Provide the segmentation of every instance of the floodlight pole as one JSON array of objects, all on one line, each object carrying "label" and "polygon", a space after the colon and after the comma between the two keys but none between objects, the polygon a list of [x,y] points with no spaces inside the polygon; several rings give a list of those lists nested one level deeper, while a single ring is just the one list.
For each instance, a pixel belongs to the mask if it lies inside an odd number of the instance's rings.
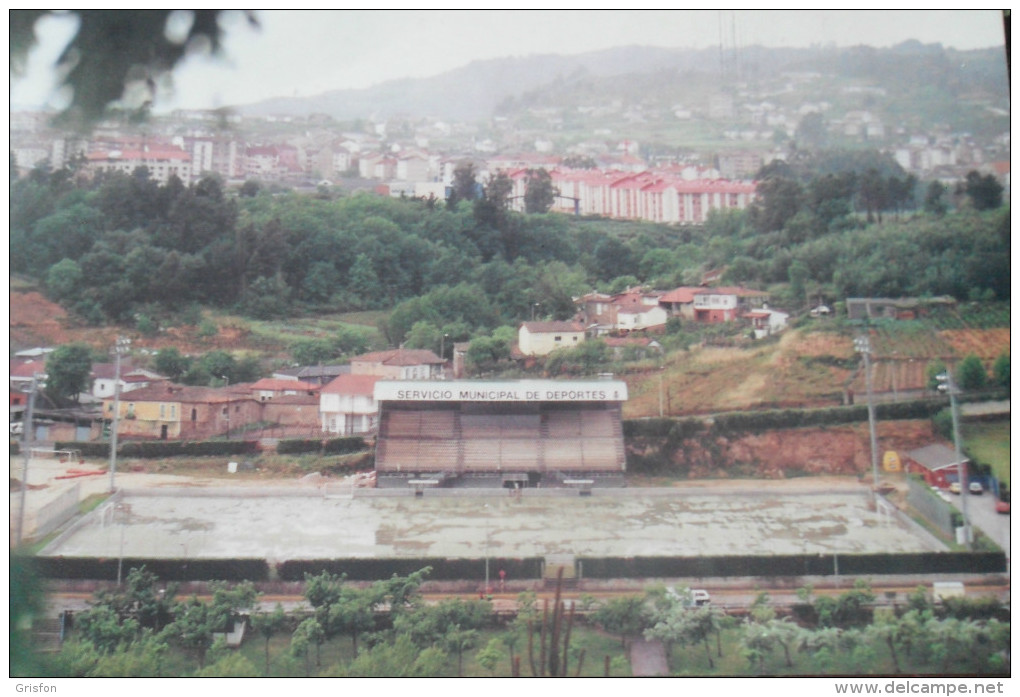
[{"label": "floodlight pole", "polygon": [[964,544],[969,551],[972,546],[970,521],[968,511],[969,481],[967,463],[962,454],[962,450],[959,426],[959,413],[957,395],[959,391],[948,368],[945,373],[936,377],[940,383],[939,388],[948,392],[950,397],[955,457],[960,485],[961,509],[963,519],[964,537]]},{"label": "floodlight pole", "polygon": [[875,411],[873,395],[871,364],[870,360],[871,346],[870,339],[866,334],[854,339],[855,350],[863,355],[866,381],[868,415],[871,452],[871,459],[873,475],[873,486],[877,490],[879,486],[878,459],[878,445],[877,440]]},{"label": "floodlight pole", "polygon": [[119,416],[121,356],[127,349],[130,343],[129,339],[119,336],[114,346],[115,360],[115,374],[113,415],[110,438],[110,462],[109,466],[110,476],[110,483],[109,490],[112,494],[116,489],[115,484]]},{"label": "floodlight pole", "polygon": [[26,497],[28,485],[28,473],[31,456],[31,448],[33,427],[32,422],[35,397],[39,384],[39,380],[45,376],[40,373],[34,373],[31,382],[25,416],[22,426],[23,465],[19,507],[19,515],[16,536],[16,546],[20,545],[23,539],[25,513],[26,507]]}]

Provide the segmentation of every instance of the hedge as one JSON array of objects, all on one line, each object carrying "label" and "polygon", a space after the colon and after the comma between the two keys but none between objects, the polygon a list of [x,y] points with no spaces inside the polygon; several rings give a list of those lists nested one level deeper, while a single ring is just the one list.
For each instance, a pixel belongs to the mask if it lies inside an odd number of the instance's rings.
[{"label": "hedge", "polygon": [[1007,570],[1004,552],[955,552],[951,553],[925,552],[921,553],[892,553],[825,555],[814,554],[757,556],[667,557],[597,557],[580,559],[583,578],[712,577],[788,577],[808,575],[827,576],[837,574],[854,575],[978,573],[1002,573]]},{"label": "hedge", "polygon": [[301,454],[321,451],[323,443],[319,440],[303,439],[287,439],[278,441],[276,447],[276,453],[283,455],[288,455]]},{"label": "hedge", "polygon": [[358,436],[354,436],[327,440],[323,445],[322,451],[326,454],[349,454],[366,450],[368,446],[363,438]]},{"label": "hedge", "polygon": [[54,445],[55,450],[79,450],[84,457],[97,458],[109,458],[110,450],[110,446],[108,442],[78,442],[74,441],[68,442],[62,442],[58,441]]},{"label": "hedge", "polygon": [[117,580],[117,569],[120,564],[122,578],[126,578],[129,569],[144,566],[163,581],[209,581],[213,580],[266,582],[269,578],[269,566],[265,560],[245,558],[239,559],[202,559],[126,558],[119,560],[115,557],[37,557],[32,558],[34,568],[42,578],[65,580]]},{"label": "hedge", "polygon": [[[415,559],[399,558],[358,558],[350,559],[288,560],[278,567],[279,581],[303,581],[306,574],[317,575],[325,571],[335,575],[345,574],[348,579],[355,581],[369,581],[386,580],[395,575],[406,576],[428,566],[432,569],[428,576],[428,580],[447,581],[472,579],[485,580],[485,559],[445,558],[419,558]],[[499,578],[499,571],[504,570],[510,579],[537,579],[541,577],[542,559],[537,557],[512,559],[492,557],[488,561],[490,582]]]},{"label": "hedge", "polygon": [[278,454],[298,454],[311,453],[334,454],[348,454],[366,450],[368,446],[362,437],[343,437],[324,441],[315,439],[296,439],[282,440],[278,442],[276,449]]},{"label": "hedge", "polygon": [[[580,578],[767,577],[828,576],[838,574],[853,576],[900,574],[927,575],[954,573],[1006,573],[1005,552],[940,552],[825,555],[813,554],[758,556],[650,557],[579,557]],[[324,571],[356,581],[386,580],[395,575],[407,575],[431,566],[430,580],[442,581],[484,579],[485,561],[481,558],[357,558],[345,559],[290,560],[278,565],[278,581],[303,581],[306,574],[316,575]],[[161,559],[123,558],[122,575],[132,568],[144,565],[161,579],[179,581],[266,581],[270,576],[268,563],[261,559]],[[33,564],[43,578],[67,580],[116,580],[118,558],[52,557],[33,557]],[[511,579],[540,579],[542,574],[543,558],[493,558],[488,559],[490,583],[503,569]]]},{"label": "hedge", "polygon": [[124,457],[147,458],[160,458],[180,456],[219,456],[253,454],[257,453],[257,443],[253,441],[133,441],[124,443],[118,449],[119,454]]}]

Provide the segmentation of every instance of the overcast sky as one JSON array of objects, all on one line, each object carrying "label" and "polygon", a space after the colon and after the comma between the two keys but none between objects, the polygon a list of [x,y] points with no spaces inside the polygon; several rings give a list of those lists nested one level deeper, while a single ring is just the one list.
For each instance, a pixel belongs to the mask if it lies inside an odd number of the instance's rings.
[{"label": "overcast sky", "polygon": [[[157,101],[157,111],[172,108],[209,108],[248,103],[275,96],[307,96],[335,89],[367,87],[390,79],[436,75],[479,59],[552,53],[573,54],[618,46],[641,45],[680,48],[707,48],[725,44],[805,47],[814,44],[890,46],[909,39],[961,49],[986,48],[1005,44],[1000,10],[940,11],[779,11],[775,10],[629,11],[356,11],[298,10],[294,11],[257,11],[262,28],[251,28],[239,16],[224,21],[227,29],[222,57],[197,56],[187,59],[174,74],[174,96],[162,95]],[[11,104],[18,106],[62,105],[53,92],[52,64],[74,32],[74,22],[53,18],[36,26],[42,44],[33,52],[26,77],[11,80]]]}]

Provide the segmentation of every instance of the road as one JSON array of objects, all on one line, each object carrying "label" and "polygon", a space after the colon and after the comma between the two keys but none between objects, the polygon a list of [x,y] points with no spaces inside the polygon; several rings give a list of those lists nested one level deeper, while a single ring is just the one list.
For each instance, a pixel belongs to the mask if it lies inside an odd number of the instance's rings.
[{"label": "road", "polygon": [[[996,497],[992,494],[987,492],[982,495],[967,495],[968,513],[972,527],[979,529],[983,532],[1005,551],[1007,562],[1007,571],[1010,557],[1010,515],[1000,514],[995,511],[995,505]],[[961,510],[961,495],[950,494],[950,502],[957,510]]]}]

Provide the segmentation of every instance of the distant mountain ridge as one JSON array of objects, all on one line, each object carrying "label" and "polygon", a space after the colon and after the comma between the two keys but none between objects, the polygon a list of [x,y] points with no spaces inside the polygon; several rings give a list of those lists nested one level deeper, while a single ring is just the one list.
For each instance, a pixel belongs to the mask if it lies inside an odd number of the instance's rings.
[{"label": "distant mountain ridge", "polygon": [[[884,66],[909,67],[910,80],[925,80],[928,67],[936,73],[936,82],[945,82],[945,72],[958,65],[957,72],[972,84],[988,80],[1006,85],[1006,67],[1002,50],[993,48],[962,52],[932,44],[909,41],[891,48],[817,46],[797,49],[751,46],[726,54],[717,49],[674,49],[634,46],[615,48],[569,56],[548,54],[480,60],[433,77],[393,80],[368,88],[330,91],[309,97],[282,97],[236,107],[241,114],[255,116],[325,114],[339,120],[404,116],[472,121],[491,117],[501,101],[562,83],[603,77],[673,72],[713,75],[722,81],[763,80],[785,70],[843,72],[844,58],[853,77],[869,77],[879,81],[891,78]],[[980,74],[975,76],[974,64],[981,66]],[[969,60],[959,60],[964,53]]]}]

